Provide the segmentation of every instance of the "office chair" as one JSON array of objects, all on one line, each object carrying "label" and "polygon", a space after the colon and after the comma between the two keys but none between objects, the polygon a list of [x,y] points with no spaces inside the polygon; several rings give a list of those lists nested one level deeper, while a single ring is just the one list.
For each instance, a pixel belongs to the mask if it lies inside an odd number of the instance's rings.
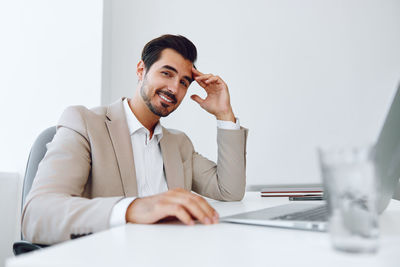
[{"label": "office chair", "polygon": [[[56,132],[56,125],[43,131],[36,139],[31,149],[28,160],[25,173],[23,185],[22,196],[22,209],[23,207],[27,196],[32,186],[33,181],[36,175],[39,163],[40,163],[47,151],[46,145],[51,142]],[[13,244],[13,251],[16,256],[21,254],[40,249],[48,246],[46,245],[35,244],[22,240]],[[21,232],[21,239],[23,238]]]}]

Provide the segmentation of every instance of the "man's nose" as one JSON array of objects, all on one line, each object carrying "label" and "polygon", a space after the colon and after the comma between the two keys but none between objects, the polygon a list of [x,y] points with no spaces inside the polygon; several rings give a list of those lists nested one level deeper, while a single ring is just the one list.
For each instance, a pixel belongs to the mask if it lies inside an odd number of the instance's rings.
[{"label": "man's nose", "polygon": [[178,81],[180,80],[174,80],[169,84],[168,89],[172,92],[170,93],[176,94],[178,91],[180,82]]}]

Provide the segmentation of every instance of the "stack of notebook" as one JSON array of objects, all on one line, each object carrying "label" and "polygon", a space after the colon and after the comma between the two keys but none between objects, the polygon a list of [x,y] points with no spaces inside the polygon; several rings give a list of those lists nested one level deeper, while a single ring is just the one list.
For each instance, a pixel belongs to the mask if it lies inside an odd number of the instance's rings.
[{"label": "stack of notebook", "polygon": [[261,192],[261,196],[264,197],[322,197],[323,195],[323,189],[322,185],[280,185],[276,186],[270,186],[262,188]]}]

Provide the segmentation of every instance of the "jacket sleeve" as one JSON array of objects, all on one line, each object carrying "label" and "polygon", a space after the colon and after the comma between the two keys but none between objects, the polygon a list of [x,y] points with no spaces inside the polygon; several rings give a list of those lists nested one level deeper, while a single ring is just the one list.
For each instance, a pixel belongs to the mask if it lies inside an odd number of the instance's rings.
[{"label": "jacket sleeve", "polygon": [[57,127],[57,132],[52,142],[47,145],[48,150],[40,164],[30,192],[27,197],[22,216],[22,232],[25,240],[41,244],[52,244],[67,240],[75,236],[85,235],[107,229],[112,208],[122,197],[112,197],[88,199],[82,196],[85,187],[88,181],[91,171],[91,159],[90,144],[83,115],[84,107],[70,107],[65,110]]},{"label": "jacket sleeve", "polygon": [[218,158],[217,164],[202,156],[193,150],[192,159],[193,177],[192,190],[204,196],[218,200],[229,201],[239,201],[244,197],[246,184],[246,146],[248,131],[246,128],[241,127],[240,130],[233,130],[217,129]]}]

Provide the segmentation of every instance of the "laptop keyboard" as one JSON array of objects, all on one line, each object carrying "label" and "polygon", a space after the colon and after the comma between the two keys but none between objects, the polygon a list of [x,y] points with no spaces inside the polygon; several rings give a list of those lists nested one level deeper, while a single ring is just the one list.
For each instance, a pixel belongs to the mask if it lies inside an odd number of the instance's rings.
[{"label": "laptop keyboard", "polygon": [[328,210],[326,205],[322,205],[315,208],[303,211],[288,214],[272,218],[272,220],[284,220],[303,221],[327,221],[328,219]]}]

